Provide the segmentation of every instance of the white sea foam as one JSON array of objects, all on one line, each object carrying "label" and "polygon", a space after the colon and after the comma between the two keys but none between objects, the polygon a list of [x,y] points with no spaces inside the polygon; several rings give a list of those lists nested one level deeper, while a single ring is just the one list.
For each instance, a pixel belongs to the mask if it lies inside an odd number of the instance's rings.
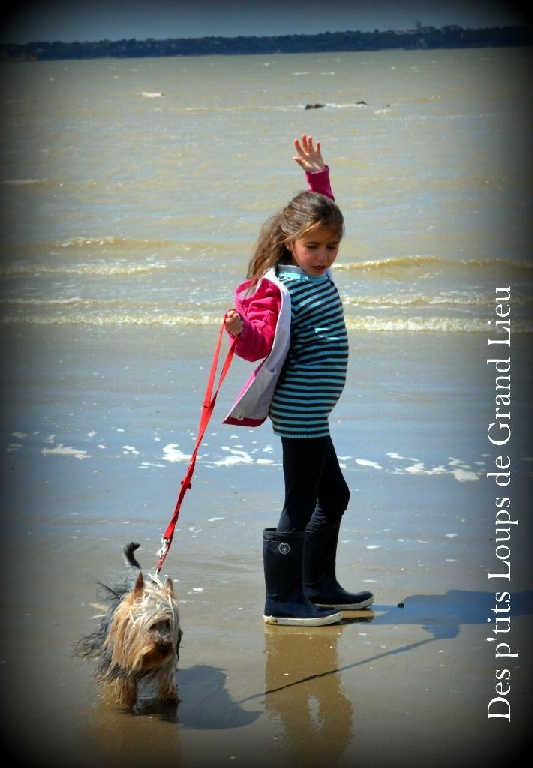
[{"label": "white sea foam", "polygon": [[462,469],[458,469],[451,472],[459,482],[463,482],[479,480],[480,475],[476,472]]},{"label": "white sea foam", "polygon": [[[214,462],[214,466],[233,466],[239,464],[250,464],[254,463],[252,458],[248,452],[242,451],[236,451],[232,449],[231,454],[227,458],[218,460]],[[228,452],[231,449],[225,448]]]},{"label": "white sea foam", "polygon": [[475,472],[470,466],[459,459],[450,458],[449,463],[451,472],[459,482],[473,481],[478,480],[483,473],[481,471]]},{"label": "white sea foam", "polygon": [[163,447],[163,459],[168,462],[175,463],[187,461],[191,459],[191,454],[186,454],[182,452],[179,448],[179,444],[169,444]]},{"label": "white sea foam", "polygon": [[[407,474],[415,476],[425,476],[450,474],[459,482],[478,481],[483,474],[483,462],[475,462],[475,466],[480,468],[475,470],[468,464],[459,459],[453,458],[449,458],[447,467],[443,464],[439,464],[432,466],[427,466],[426,462],[420,460],[414,457],[406,457],[394,452],[390,452],[386,454],[392,463],[392,468],[384,467],[376,461],[366,459],[356,458],[355,463],[359,465],[386,471],[392,471],[393,474]],[[398,466],[398,462],[411,462],[405,466]]]},{"label": "white sea foam", "polygon": [[377,469],[384,469],[381,465],[376,462],[364,459],[356,458],[355,461],[358,464],[362,466],[366,466],[371,467]]},{"label": "white sea foam", "polygon": [[[412,456],[405,456],[395,452],[387,452],[385,461],[359,457],[353,458],[348,455],[340,458],[343,467],[349,469],[350,461],[362,468],[399,475],[409,475],[413,477],[421,477],[450,475],[459,483],[478,481],[484,475],[486,463],[480,460],[470,463],[455,457],[448,457],[447,462],[432,464]],[[242,465],[254,465],[268,467],[280,466],[282,460],[264,456],[264,454],[273,452],[272,444],[268,444],[262,448],[246,450],[239,442],[238,446],[223,446],[219,449],[227,455],[221,458],[211,458],[208,453],[198,456],[205,467],[218,468],[226,468]],[[165,463],[183,463],[191,460],[191,454],[183,452],[177,443],[171,443],[164,446],[161,461],[144,461],[138,466],[142,469],[166,467]],[[80,459],[93,458],[87,451],[59,443],[55,446],[56,434],[50,434],[42,440],[51,447],[40,450],[43,455],[73,456]],[[142,453],[137,447],[128,444],[122,446],[122,454],[126,456],[138,456]],[[6,447],[6,452],[12,453],[23,450],[26,446],[20,442],[11,442]],[[107,451],[107,444],[99,443],[96,447],[101,451]],[[26,433],[18,431],[11,434],[27,437]],[[87,434],[93,437],[97,432],[93,430]],[[123,433],[125,429],[117,428],[116,432]],[[532,461],[528,457],[523,461]]]},{"label": "white sea foam", "polygon": [[388,452],[386,455],[393,459],[407,460],[411,461],[415,461],[417,460],[413,457],[406,457],[399,454],[395,452]]},{"label": "white sea foam", "polygon": [[91,458],[90,454],[83,450],[65,446],[59,444],[54,448],[49,449],[45,448],[40,451],[44,455],[53,455],[72,456],[78,459],[83,460],[81,459]]}]

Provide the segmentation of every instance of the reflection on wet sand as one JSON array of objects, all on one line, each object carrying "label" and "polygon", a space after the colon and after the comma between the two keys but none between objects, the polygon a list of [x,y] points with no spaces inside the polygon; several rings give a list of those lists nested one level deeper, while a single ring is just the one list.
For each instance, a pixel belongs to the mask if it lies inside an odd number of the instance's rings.
[{"label": "reflection on wet sand", "polygon": [[[295,629],[296,628],[265,627],[266,656],[265,691],[266,710],[273,723],[279,742],[279,750],[290,766],[334,766],[339,764],[350,745],[354,729],[353,724],[354,712],[352,702],[344,695],[339,665],[337,643],[345,625],[335,627]],[[365,620],[371,620],[373,613],[365,610]]]}]

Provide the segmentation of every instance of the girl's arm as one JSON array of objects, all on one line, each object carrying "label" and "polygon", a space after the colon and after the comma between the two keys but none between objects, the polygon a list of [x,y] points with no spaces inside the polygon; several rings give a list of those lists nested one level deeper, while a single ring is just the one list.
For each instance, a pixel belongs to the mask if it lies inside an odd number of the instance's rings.
[{"label": "girl's arm", "polygon": [[242,296],[249,287],[248,282],[238,287],[236,293],[236,307],[227,311],[224,320],[225,328],[231,336],[237,338],[235,351],[238,356],[251,362],[259,360],[266,357],[272,349],[281,301],[281,294],[279,288],[268,280],[264,280],[256,288],[254,294]]},{"label": "girl's arm", "polygon": [[293,158],[298,165],[304,170],[309,187],[308,190],[323,194],[334,200],[335,199],[331,188],[329,176],[329,168],[324,162],[321,152],[321,144],[318,140],[315,147],[312,137],[305,134],[301,136],[301,140],[295,139],[294,144],[298,154]]}]

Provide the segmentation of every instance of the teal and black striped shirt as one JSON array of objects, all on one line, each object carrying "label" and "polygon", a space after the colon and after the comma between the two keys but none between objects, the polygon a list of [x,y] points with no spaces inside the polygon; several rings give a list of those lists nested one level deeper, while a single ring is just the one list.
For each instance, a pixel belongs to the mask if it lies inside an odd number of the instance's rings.
[{"label": "teal and black striped shirt", "polygon": [[348,357],[348,340],[342,304],[336,286],[328,275],[316,277],[308,276],[300,267],[279,265],[276,277],[288,288],[291,301],[291,339],[290,348],[271,403],[270,414],[274,432],[281,437],[298,438],[304,437],[315,438],[329,435],[329,416],[341,394],[346,380]]}]

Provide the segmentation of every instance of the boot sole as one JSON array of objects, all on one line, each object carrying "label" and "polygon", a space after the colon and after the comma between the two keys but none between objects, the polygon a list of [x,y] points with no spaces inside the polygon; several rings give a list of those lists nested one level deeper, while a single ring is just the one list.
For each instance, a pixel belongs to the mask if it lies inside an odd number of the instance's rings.
[{"label": "boot sole", "polygon": [[324,617],[308,618],[284,617],[278,617],[265,615],[263,616],[264,622],[268,624],[288,626],[321,626],[339,623],[342,619],[342,614],[339,612]]},{"label": "boot sole", "polygon": [[374,600],[372,597],[366,600],[358,603],[344,604],[331,604],[323,603],[312,601],[315,606],[325,608],[329,608],[342,611],[343,610],[348,610],[352,611],[359,610],[366,608],[373,604]]}]

